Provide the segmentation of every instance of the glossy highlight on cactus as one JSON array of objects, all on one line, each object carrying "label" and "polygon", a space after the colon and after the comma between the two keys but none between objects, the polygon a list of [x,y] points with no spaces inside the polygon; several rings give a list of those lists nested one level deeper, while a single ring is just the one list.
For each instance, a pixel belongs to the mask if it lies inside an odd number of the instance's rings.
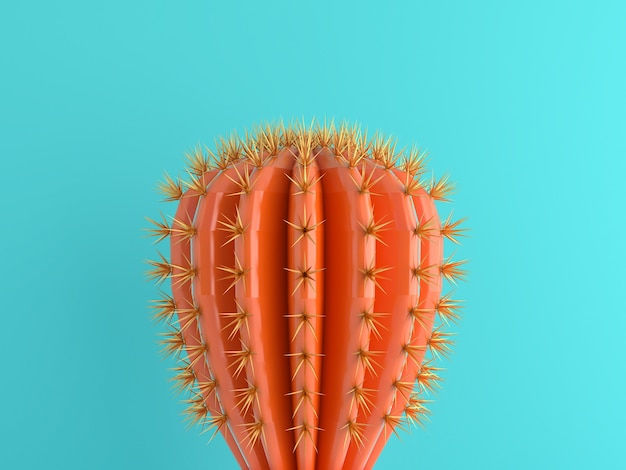
[{"label": "glossy highlight on cactus", "polygon": [[451,216],[442,221],[437,212],[436,201],[447,201],[453,187],[446,176],[438,180],[425,178],[424,153],[415,148],[408,152],[396,150],[396,143],[377,134],[370,141],[357,125],[264,125],[242,138],[220,139],[215,152],[198,150],[190,154],[187,181],[167,177],[159,188],[167,200],[179,203],[170,223],[164,216],[149,229],[158,241],[169,240],[170,256],[152,262],[148,277],[160,283],[170,279],[171,293],[154,302],[155,318],[171,325],[163,341],[164,351],[181,359],[177,372],[178,389],[190,391],[187,414],[190,421],[222,434],[242,469],[371,469],[389,438],[406,424],[421,424],[428,412],[424,395],[437,389],[441,381],[433,361],[451,352],[451,339],[442,328],[458,320],[461,302],[442,292],[444,281],[453,283],[464,278],[463,262],[443,258],[444,238],[456,244],[465,231]]}]

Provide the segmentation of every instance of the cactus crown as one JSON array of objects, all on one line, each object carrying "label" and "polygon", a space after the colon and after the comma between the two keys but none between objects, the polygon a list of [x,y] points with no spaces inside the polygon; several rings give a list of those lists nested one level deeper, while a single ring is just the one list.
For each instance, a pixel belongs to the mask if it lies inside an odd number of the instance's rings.
[{"label": "cactus crown", "polygon": [[[200,176],[212,169],[225,169],[236,162],[244,160],[248,161],[255,167],[261,167],[278,154],[282,148],[294,148],[294,157],[300,165],[306,166],[315,158],[316,150],[323,148],[331,149],[337,158],[343,161],[347,167],[358,167],[365,157],[372,159],[387,169],[398,168],[407,173],[406,190],[411,192],[420,187],[427,188],[435,199],[444,200],[455,189],[446,176],[437,181],[425,177],[428,152],[417,147],[397,149],[397,142],[391,137],[387,137],[377,132],[370,138],[357,124],[351,125],[344,123],[335,126],[334,121],[323,124],[312,122],[309,126],[297,121],[289,126],[283,123],[259,125],[251,132],[245,131],[242,138],[233,132],[228,139],[221,137],[215,140],[215,151],[205,146],[204,150],[199,146],[184,155],[188,165],[186,171],[190,181],[175,179],[166,174],[165,181],[158,186],[158,191],[164,195],[166,201],[173,201],[181,199],[185,189],[195,189],[201,193],[202,189]],[[364,182],[365,187],[374,183],[370,180]],[[314,183],[304,178],[308,185]]]}]

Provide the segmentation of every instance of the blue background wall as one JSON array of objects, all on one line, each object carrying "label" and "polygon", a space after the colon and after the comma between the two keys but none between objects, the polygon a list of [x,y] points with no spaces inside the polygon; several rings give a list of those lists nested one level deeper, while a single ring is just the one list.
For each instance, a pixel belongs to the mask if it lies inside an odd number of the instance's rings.
[{"label": "blue background wall", "polygon": [[626,115],[625,4],[619,1],[427,2],[317,1],[313,2],[85,1],[4,1],[0,7],[0,161],[1,223],[0,464],[6,469],[236,468],[221,438],[206,446],[208,435],[186,429],[168,380],[172,363],[159,358],[158,333],[146,306],[158,291],[144,280],[145,260],[155,256],[155,248],[143,235],[144,217],[171,210],[153,190],[165,171],[176,175],[183,170],[183,153],[198,143],[212,144],[215,137],[267,120],[321,117],[346,119],[396,136],[401,144],[429,147],[434,173],[450,172],[458,185],[454,214],[468,216],[472,235],[457,252],[470,260],[470,282],[457,290],[468,306],[457,332],[456,353],[446,363],[445,384],[432,405],[431,424],[390,442],[376,468],[504,469],[625,468],[624,441],[626,367],[624,287],[624,191]]}]

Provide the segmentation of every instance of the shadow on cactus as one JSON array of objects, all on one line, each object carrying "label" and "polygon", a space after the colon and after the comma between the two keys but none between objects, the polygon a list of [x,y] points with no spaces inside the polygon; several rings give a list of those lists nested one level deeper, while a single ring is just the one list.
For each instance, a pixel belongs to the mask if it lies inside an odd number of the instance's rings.
[{"label": "shadow on cactus", "polygon": [[220,139],[214,152],[197,150],[190,155],[187,181],[167,177],[160,187],[167,200],[179,203],[172,220],[152,221],[151,233],[160,241],[170,238],[170,259],[152,260],[148,277],[160,283],[169,280],[172,291],[153,303],[156,318],[170,324],[163,343],[165,351],[180,359],[177,378],[180,389],[190,391],[188,414],[190,421],[222,435],[242,469],[372,469],[389,437],[407,424],[421,424],[427,412],[424,394],[437,388],[440,378],[432,361],[450,352],[451,340],[441,328],[459,318],[460,302],[441,292],[444,280],[454,283],[464,278],[463,262],[443,258],[444,238],[456,243],[465,230],[450,217],[442,221],[437,214],[436,201],[446,201],[453,188],[446,177],[439,180],[425,178],[424,154],[417,149],[397,152],[395,142],[376,133],[371,140],[355,125],[290,125],[263,126],[242,138]]}]

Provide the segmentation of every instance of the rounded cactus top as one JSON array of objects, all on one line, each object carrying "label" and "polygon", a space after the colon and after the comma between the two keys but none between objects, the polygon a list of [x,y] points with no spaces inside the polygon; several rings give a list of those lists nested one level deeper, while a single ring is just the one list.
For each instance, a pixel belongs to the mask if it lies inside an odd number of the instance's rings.
[{"label": "rounded cactus top", "polygon": [[406,194],[411,194],[421,188],[426,190],[434,200],[448,201],[448,197],[455,187],[445,175],[436,181],[433,177],[427,178],[425,164],[428,152],[414,145],[409,149],[405,147],[399,149],[395,139],[376,132],[371,137],[357,124],[312,123],[308,126],[297,122],[288,126],[282,122],[274,125],[266,124],[255,127],[252,132],[245,131],[243,137],[233,133],[228,138],[222,137],[216,139],[215,149],[197,147],[192,151],[185,154],[188,162],[187,172],[190,180],[184,182],[166,175],[165,182],[160,184],[159,189],[169,201],[181,199],[186,188],[202,191],[201,175],[213,169],[225,169],[237,162],[245,160],[255,167],[262,167],[275,158],[284,148],[290,150],[298,164],[305,166],[315,159],[322,149],[329,149],[349,167],[359,167],[365,158],[372,160],[386,169],[399,169],[406,175],[405,188]]}]

